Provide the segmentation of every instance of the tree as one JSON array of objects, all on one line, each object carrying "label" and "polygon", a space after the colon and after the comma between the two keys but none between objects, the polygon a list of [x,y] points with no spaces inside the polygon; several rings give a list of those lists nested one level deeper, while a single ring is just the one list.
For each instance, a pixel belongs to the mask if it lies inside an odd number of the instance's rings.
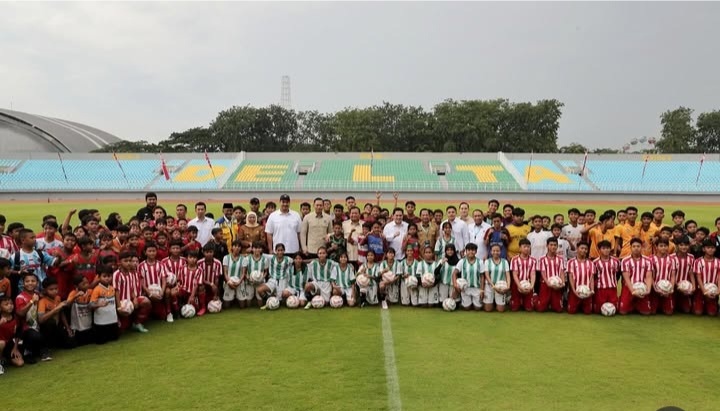
[{"label": "tree", "polygon": [[164,152],[194,152],[209,151],[207,152],[223,151],[223,147],[213,139],[209,130],[204,127],[195,127],[182,132],[175,132],[171,134],[169,138],[159,143],[159,148]]},{"label": "tree", "polygon": [[695,151],[695,139],[696,131],[693,125],[692,118],[693,110],[685,107],[680,107],[676,109],[664,112],[660,117],[662,126],[661,137],[656,144],[656,148],[659,152],[666,153],[686,153]]},{"label": "tree", "polygon": [[583,154],[589,150],[584,146],[578,143],[571,143],[570,145],[561,147],[560,146],[559,153],[568,154]]},{"label": "tree", "polygon": [[129,141],[123,140],[118,142],[117,142],[92,151],[92,152],[97,153],[119,152],[124,153],[130,152],[141,153],[156,153],[160,151],[158,145],[142,140],[138,141]]},{"label": "tree", "polygon": [[702,113],[698,116],[696,124],[696,129],[695,144],[696,152],[720,152],[720,111],[716,110],[708,113]]},{"label": "tree", "polygon": [[591,152],[594,154],[616,154],[620,153],[620,150],[609,148],[597,148],[599,149],[595,149]]}]

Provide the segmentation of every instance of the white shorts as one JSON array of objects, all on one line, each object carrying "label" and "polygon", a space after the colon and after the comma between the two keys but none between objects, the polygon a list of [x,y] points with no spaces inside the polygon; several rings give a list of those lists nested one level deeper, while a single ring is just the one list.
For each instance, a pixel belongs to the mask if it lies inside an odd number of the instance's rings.
[{"label": "white shorts", "polygon": [[438,297],[439,301],[443,301],[448,298],[452,297],[454,287],[453,286],[440,283],[440,284],[437,285],[438,289]]},{"label": "white shorts", "polygon": [[394,303],[398,303],[400,298],[399,294],[400,292],[400,288],[397,282],[394,283],[386,285],[385,290],[386,297],[389,302]]},{"label": "white shorts", "polygon": [[402,278],[400,288],[401,305],[417,305],[417,301],[418,295],[417,288],[411,290],[406,284],[406,280]]},{"label": "white shorts", "polygon": [[360,288],[360,293],[366,294],[366,300],[368,304],[375,305],[379,303],[378,298],[378,286],[376,282],[372,282],[368,287],[364,287]]},{"label": "white shorts", "polygon": [[293,288],[285,288],[286,293],[287,292],[291,295],[296,297],[301,301],[306,301],[305,295],[305,291],[303,290],[297,290]]},{"label": "white shorts", "polygon": [[506,294],[502,294],[495,291],[488,281],[485,286],[484,296],[483,301],[484,304],[492,304],[494,303],[499,306],[505,306],[508,298],[507,298]]},{"label": "white shorts", "polygon": [[436,285],[430,288],[420,287],[417,288],[418,298],[418,304],[437,304],[439,300],[438,290],[438,286]]},{"label": "white shorts", "polygon": [[347,288],[341,288],[341,290],[347,301],[348,300],[354,300],[354,289],[351,287]]},{"label": "white shorts", "polygon": [[317,290],[319,290],[319,293],[325,301],[327,303],[328,303],[332,294],[332,283],[328,281],[315,281],[314,283]]},{"label": "white shorts", "polygon": [[482,306],[480,295],[480,289],[474,287],[472,288],[467,288],[461,292],[461,302],[462,306],[466,308],[471,306],[478,307]]},{"label": "white shorts", "polygon": [[246,282],[243,282],[234,289],[233,289],[226,283],[224,283],[223,288],[223,301],[229,302],[235,300],[242,301],[246,301],[251,300],[254,293],[254,288]]},{"label": "white shorts", "polygon": [[276,292],[279,290],[283,290],[287,288],[287,279],[276,279],[270,278],[266,283],[272,294],[276,294],[277,298],[281,298],[281,292]]}]

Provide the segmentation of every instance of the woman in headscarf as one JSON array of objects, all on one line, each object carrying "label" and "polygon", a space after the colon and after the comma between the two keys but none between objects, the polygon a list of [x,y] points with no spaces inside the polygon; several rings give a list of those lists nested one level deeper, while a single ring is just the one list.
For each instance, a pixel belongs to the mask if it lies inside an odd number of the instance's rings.
[{"label": "woman in headscarf", "polygon": [[246,220],[245,224],[239,227],[237,239],[242,242],[243,250],[243,254],[251,253],[252,242],[259,241],[265,244],[266,240],[264,229],[258,222],[257,215],[255,212],[249,211],[246,216]]}]

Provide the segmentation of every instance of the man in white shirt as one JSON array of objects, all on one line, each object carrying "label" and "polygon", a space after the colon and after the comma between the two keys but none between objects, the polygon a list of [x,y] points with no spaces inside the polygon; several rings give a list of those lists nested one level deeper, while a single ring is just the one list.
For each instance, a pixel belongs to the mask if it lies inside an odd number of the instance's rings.
[{"label": "man in white shirt", "polygon": [[485,260],[488,255],[488,248],[485,242],[485,236],[487,232],[492,226],[484,221],[483,220],[483,213],[477,209],[472,212],[473,222],[468,228],[470,240],[469,242],[473,243],[478,246],[476,257],[481,260]]},{"label": "man in white shirt", "polygon": [[531,244],[531,256],[538,260],[547,254],[547,240],[553,236],[551,231],[544,231],[542,224],[542,216],[536,215],[531,218],[531,222],[533,229],[527,236],[527,238]]},{"label": "man in white shirt", "polygon": [[215,226],[215,222],[211,219],[205,217],[206,211],[206,204],[203,202],[199,202],[195,204],[195,208],[196,218],[193,218],[188,224],[188,226],[193,226],[197,227],[198,231],[198,235],[196,240],[203,246],[212,238],[212,230]]},{"label": "man in white shirt", "polygon": [[389,223],[384,227],[383,234],[389,244],[395,251],[395,260],[400,261],[405,259],[405,250],[403,250],[402,243],[405,236],[408,230],[408,223],[403,221],[404,213],[403,209],[397,206],[393,211],[392,215],[393,221]]},{"label": "man in white shirt", "polygon": [[461,220],[457,218],[457,211],[456,207],[451,205],[446,208],[447,221],[451,224],[454,237],[455,237],[455,245],[458,253],[464,256],[465,245],[470,242],[470,236],[467,225]]},{"label": "man in white shirt", "polygon": [[293,258],[300,250],[300,234],[302,221],[299,213],[290,209],[290,198],[286,193],[280,196],[280,209],[271,213],[267,220],[265,228],[269,253],[273,253],[276,245],[282,243],[285,247],[285,255]]}]

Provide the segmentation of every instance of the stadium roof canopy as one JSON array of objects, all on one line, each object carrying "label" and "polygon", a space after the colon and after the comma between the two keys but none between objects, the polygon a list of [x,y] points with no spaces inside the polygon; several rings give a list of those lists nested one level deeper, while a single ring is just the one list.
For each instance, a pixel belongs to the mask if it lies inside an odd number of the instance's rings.
[{"label": "stadium roof canopy", "polygon": [[0,152],[87,152],[98,149],[106,145],[121,141],[118,137],[96,128],[75,122],[15,111],[0,108]]}]

